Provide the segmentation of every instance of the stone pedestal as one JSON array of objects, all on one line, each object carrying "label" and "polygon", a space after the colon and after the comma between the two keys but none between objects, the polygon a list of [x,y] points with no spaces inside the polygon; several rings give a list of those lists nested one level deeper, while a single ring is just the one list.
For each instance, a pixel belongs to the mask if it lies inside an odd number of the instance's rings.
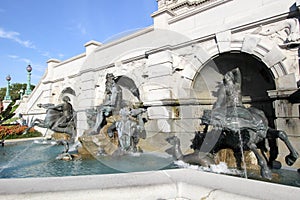
[{"label": "stone pedestal", "polygon": [[13,100],[5,100],[1,101],[3,102],[3,110],[5,110],[12,101]]}]

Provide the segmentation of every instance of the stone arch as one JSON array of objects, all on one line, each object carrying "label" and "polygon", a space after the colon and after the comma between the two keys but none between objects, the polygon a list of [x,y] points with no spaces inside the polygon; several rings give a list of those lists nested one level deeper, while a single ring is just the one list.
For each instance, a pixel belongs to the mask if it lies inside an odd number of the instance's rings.
[{"label": "stone arch", "polygon": [[[220,41],[216,36],[216,45],[211,45],[205,49],[198,44],[192,46],[193,50],[193,55],[188,65],[180,72],[182,76],[186,78],[185,84],[194,90],[199,86],[195,81],[200,73],[207,70],[205,77],[210,81],[203,83],[200,88],[206,87],[207,90],[212,91],[217,91],[217,85],[226,71],[231,70],[234,66],[229,67],[226,69],[219,70],[220,62],[224,56],[228,58],[232,56],[237,58],[239,55],[246,59],[251,63],[256,63],[257,69],[251,69],[246,78],[250,78],[251,73],[256,82],[261,82],[262,86],[261,88],[257,87],[253,87],[257,92],[257,94],[249,89],[250,85],[249,82],[244,85],[244,94],[247,104],[258,107],[264,111],[268,117],[271,126],[274,126],[274,121],[275,115],[272,102],[267,93],[268,90],[277,90],[276,79],[277,79],[288,74],[287,69],[284,63],[286,56],[276,43],[267,37],[249,34],[231,41]],[[197,91],[196,89],[196,96],[200,96],[205,100],[210,99],[210,102],[214,102],[214,98],[216,98],[216,94],[206,93],[201,89]],[[260,73],[258,78],[254,78],[255,76],[254,72]],[[242,67],[244,72],[247,71],[245,67]],[[210,65],[210,69],[206,68]],[[263,79],[267,79],[264,82]],[[209,74],[214,74],[210,76]]]},{"label": "stone arch", "polygon": [[66,87],[61,91],[61,95],[68,94],[75,96],[76,96],[76,92],[71,88],[73,87]]},{"label": "stone arch", "polygon": [[67,86],[65,87],[61,90],[61,91],[59,95],[59,100],[62,100],[64,96],[68,96],[70,98],[71,102],[70,102],[75,110],[77,110],[77,98],[75,90],[71,87],[73,86]]},{"label": "stone arch", "polygon": [[273,75],[274,79],[278,78],[282,76],[287,75],[287,65],[286,67],[283,61],[287,58],[286,57],[282,50],[281,50],[276,42],[266,37],[255,34],[246,34],[241,37],[233,39],[234,40],[223,42],[225,41],[218,40],[218,37],[216,37],[216,46],[210,50],[210,54],[212,58],[220,54],[228,52],[238,52],[245,53],[249,54],[258,59],[266,65],[271,71]]},{"label": "stone arch", "polygon": [[67,86],[63,87],[64,88],[60,91],[59,95],[58,99],[59,97],[59,100],[63,100],[61,99],[65,96],[71,97],[69,98],[72,100],[76,97],[76,93],[74,89],[70,86]]},{"label": "stone arch", "polygon": [[[192,58],[189,60],[190,64],[185,67],[181,73],[182,77],[192,80],[197,76],[198,73],[202,68],[204,66],[214,58],[223,53],[230,52],[241,53],[245,53],[249,54],[258,59],[268,67],[272,73],[274,79],[287,75],[288,73],[287,67],[283,61],[287,58],[285,55],[275,42],[267,37],[263,37],[255,34],[247,34],[239,38],[235,38],[234,40],[226,41],[226,42],[216,39],[216,44],[211,45],[206,48],[201,47],[201,44],[195,44],[191,46],[193,54]],[[192,81],[188,83],[192,86]]]},{"label": "stone arch", "polygon": [[259,58],[271,71],[274,77],[274,79],[287,75],[287,65],[286,67],[283,61],[287,58],[283,52],[275,42],[271,40],[267,37],[261,37],[254,35],[246,35],[243,40],[242,43],[241,47],[240,52],[247,53],[254,56],[255,57]]}]

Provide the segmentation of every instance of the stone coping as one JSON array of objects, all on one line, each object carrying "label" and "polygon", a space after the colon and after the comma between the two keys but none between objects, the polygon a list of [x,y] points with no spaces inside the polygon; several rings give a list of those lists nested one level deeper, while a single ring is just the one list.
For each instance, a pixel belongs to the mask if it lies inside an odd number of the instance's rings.
[{"label": "stone coping", "polygon": [[29,141],[36,140],[47,139],[44,137],[30,137],[32,138],[27,138],[13,139],[9,139],[5,140],[5,143],[13,143],[18,142]]},{"label": "stone coping", "polygon": [[170,170],[165,170],[116,174],[58,177],[36,178],[6,179],[0,179],[0,199],[68,199],[76,200],[79,199],[120,199],[124,200],[141,199],[161,199],[159,200],[168,199],[236,199],[297,199],[300,195],[300,188],[265,182],[205,172],[189,169],[174,169]]}]

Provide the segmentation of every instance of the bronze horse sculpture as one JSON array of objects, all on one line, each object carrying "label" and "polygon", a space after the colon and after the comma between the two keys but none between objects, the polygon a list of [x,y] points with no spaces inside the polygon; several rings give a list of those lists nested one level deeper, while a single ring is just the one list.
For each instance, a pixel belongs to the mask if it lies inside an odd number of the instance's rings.
[{"label": "bronze horse sculpture", "polygon": [[[282,140],[290,151],[290,154],[285,157],[285,161],[289,166],[294,164],[298,157],[298,154],[288,139],[287,135],[284,131],[273,129],[268,126],[268,122],[264,112],[253,107],[247,108],[243,106],[241,98],[241,74],[238,68],[226,73],[223,80],[223,90],[219,96],[213,110],[205,110],[203,115],[201,118],[201,124],[206,126],[203,133],[196,133],[195,137],[192,142],[191,148],[205,152],[215,153],[222,149],[229,148],[233,150],[236,160],[238,168],[241,168],[242,158],[242,151],[246,150],[250,150],[254,153],[261,168],[261,174],[263,178],[271,179],[271,172],[267,164],[274,162],[278,153],[278,149],[271,149],[273,152],[273,156],[271,156],[267,163],[267,158],[263,152],[266,152],[265,144],[265,140],[275,140],[278,138]],[[259,152],[258,149],[262,149],[262,156]],[[210,131],[207,130],[211,127]]]},{"label": "bronze horse sculpture", "polygon": [[70,99],[67,95],[63,99],[64,103],[55,106],[52,104],[40,104],[37,106],[47,109],[46,111],[46,115],[44,120],[40,119],[34,119],[26,130],[25,132],[31,128],[35,126],[41,127],[42,128],[46,128],[56,132],[65,133],[71,136],[71,140],[75,138],[76,134],[76,127],[75,122],[76,114],[73,109],[72,105],[69,103]]},{"label": "bronze horse sculpture", "polygon": [[[214,154],[218,152],[219,150],[228,148],[233,150],[235,158],[236,158],[237,168],[241,169],[242,157],[241,147],[243,151],[248,150],[253,152],[257,158],[258,164],[261,168],[261,176],[268,179],[271,179],[271,172],[268,166],[272,166],[275,162],[278,166],[278,161],[275,161],[276,156],[270,156],[268,159],[265,153],[267,150],[265,146],[265,141],[270,139],[272,140],[276,139],[280,139],[285,143],[291,153],[285,157],[286,164],[290,166],[294,164],[298,157],[298,154],[289,141],[286,133],[283,131],[270,128],[267,125],[262,119],[267,119],[261,115],[257,115],[252,113],[253,120],[260,123],[261,127],[247,126],[231,127],[225,124],[223,124],[221,120],[213,117],[207,112],[202,118],[202,124],[206,126],[205,131],[201,133],[197,131],[192,142],[191,148],[195,150],[207,152]],[[212,130],[207,131],[209,126],[212,126]],[[262,154],[259,153],[258,149],[260,149]]]}]

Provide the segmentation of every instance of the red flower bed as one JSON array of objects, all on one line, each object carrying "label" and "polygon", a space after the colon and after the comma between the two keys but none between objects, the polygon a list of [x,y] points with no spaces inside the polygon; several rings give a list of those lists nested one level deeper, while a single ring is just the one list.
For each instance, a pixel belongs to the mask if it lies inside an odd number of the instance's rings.
[{"label": "red flower bed", "polygon": [[[3,139],[10,135],[22,135],[27,128],[28,128],[27,126],[17,125],[13,125],[9,126],[0,126],[0,139]],[[35,131],[34,128],[32,128],[27,132],[31,133],[29,132],[33,132]]]}]

